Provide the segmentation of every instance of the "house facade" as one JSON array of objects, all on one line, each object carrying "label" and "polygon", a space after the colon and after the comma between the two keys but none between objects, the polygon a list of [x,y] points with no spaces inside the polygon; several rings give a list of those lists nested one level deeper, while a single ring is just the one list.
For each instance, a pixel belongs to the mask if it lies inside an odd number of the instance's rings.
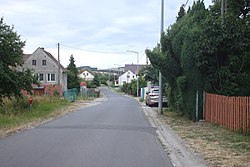
[{"label": "house facade", "polygon": [[121,86],[126,83],[132,83],[130,82],[134,79],[136,79],[136,74],[129,70],[120,76],[119,77],[118,82],[119,86]]},{"label": "house facade", "polygon": [[[62,95],[64,90],[67,90],[67,76],[66,69],[60,64],[59,69],[58,66],[58,62],[53,56],[53,55],[46,51],[42,48],[38,47],[32,54],[28,54],[24,55],[24,63],[22,67],[19,67],[21,71],[22,68],[30,69],[32,70],[34,74],[38,76],[38,80],[41,84],[40,88],[45,88],[44,89],[46,95],[51,89],[58,90],[58,81],[60,81],[60,95]],[[33,85],[34,89],[40,89],[35,85]]]},{"label": "house facade", "polygon": [[94,78],[94,74],[91,72],[87,70],[82,70],[79,75],[80,78],[86,81],[92,81]]},{"label": "house facade", "polygon": [[125,83],[131,83],[131,80],[136,79],[137,79],[137,75],[140,70],[146,66],[147,65],[135,64],[125,64],[124,71],[125,69],[125,73],[124,73],[120,76],[119,77],[118,81],[118,85],[121,86]]}]

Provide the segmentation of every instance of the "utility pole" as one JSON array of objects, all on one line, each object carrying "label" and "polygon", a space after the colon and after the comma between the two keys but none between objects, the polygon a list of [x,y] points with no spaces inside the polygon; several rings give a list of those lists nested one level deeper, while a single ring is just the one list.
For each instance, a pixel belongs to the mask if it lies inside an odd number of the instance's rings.
[{"label": "utility pole", "polygon": [[58,92],[60,96],[60,45],[58,42]]},{"label": "utility pole", "polygon": [[221,14],[223,21],[225,16],[225,15],[227,11],[227,0],[221,0]]},{"label": "utility pole", "polygon": [[137,51],[137,97],[139,97],[139,71],[138,67],[139,61],[139,54]]},{"label": "utility pole", "polygon": [[[158,112],[159,114],[163,114],[162,104],[163,99],[162,95],[163,97],[163,89],[162,78],[162,74],[160,70],[159,71],[159,93],[158,108]],[[161,39],[164,29],[164,0],[162,0],[161,3],[161,30],[160,39]],[[162,49],[162,46],[159,48]]]},{"label": "utility pole", "polygon": [[139,77],[138,79],[139,75],[139,70],[138,66],[139,62],[139,52],[135,51],[127,50],[127,52],[136,53],[137,55],[137,63],[136,67],[137,71],[136,74],[137,72],[137,97],[139,97]]}]

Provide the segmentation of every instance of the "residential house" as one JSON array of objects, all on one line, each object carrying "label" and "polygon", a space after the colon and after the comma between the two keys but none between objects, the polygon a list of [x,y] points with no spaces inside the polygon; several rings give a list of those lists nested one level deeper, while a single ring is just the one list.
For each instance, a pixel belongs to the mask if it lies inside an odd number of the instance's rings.
[{"label": "residential house", "polygon": [[[31,54],[25,54],[23,58],[24,62],[23,66],[21,67],[17,67],[21,70],[22,68],[31,69],[38,77],[38,79],[41,84],[40,88],[35,85],[34,84],[34,89],[44,88],[44,92],[45,94],[50,92],[51,94],[51,89],[55,89],[53,91],[59,90],[58,89],[58,77],[60,80],[60,95],[62,95],[64,90],[67,90],[67,75],[66,70],[60,63],[60,70],[58,68],[58,61],[54,58],[52,54],[39,47]],[[58,76],[58,71],[60,71],[59,74]]]},{"label": "residential house", "polygon": [[146,65],[138,64],[125,64],[125,72],[129,70],[135,74],[139,74],[138,73],[142,68],[146,67]]},{"label": "residential house", "polygon": [[94,74],[91,72],[87,70],[81,70],[80,74],[79,75],[80,78],[86,81],[92,81],[94,78]]},{"label": "residential house", "polygon": [[147,65],[131,64],[125,64],[125,73],[120,76],[119,75],[118,83],[121,87],[124,83],[131,83],[131,79],[132,80],[137,78],[137,74],[142,68],[146,66]]},{"label": "residential house", "polygon": [[126,83],[132,83],[130,82],[134,79],[136,79],[136,74],[129,70],[128,71],[121,75],[119,78],[118,84],[121,86]]}]

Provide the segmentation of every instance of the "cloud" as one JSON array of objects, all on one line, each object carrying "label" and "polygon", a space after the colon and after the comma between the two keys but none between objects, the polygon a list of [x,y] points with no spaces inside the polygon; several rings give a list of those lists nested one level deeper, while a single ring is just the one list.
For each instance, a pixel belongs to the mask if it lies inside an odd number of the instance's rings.
[{"label": "cloud", "polygon": [[[160,36],[160,14],[161,0],[147,0],[140,1],[130,0],[107,0],[105,1],[91,0],[13,0],[0,0],[0,13],[4,18],[4,22],[10,25],[14,25],[16,31],[20,34],[22,39],[26,41],[25,52],[31,53],[38,47],[44,47],[53,53],[53,55],[57,55],[57,50],[56,45],[58,42],[62,44],[61,52],[62,56],[62,62],[67,65],[70,55],[75,54],[77,65],[91,65],[99,67],[106,67],[113,64],[126,63],[135,63],[137,59],[133,59],[125,61],[131,54],[123,53],[127,50],[137,50],[142,55],[147,47],[152,48],[159,42]],[[179,8],[187,0],[179,1],[165,1],[165,29],[175,21]],[[96,52],[88,52],[85,50],[91,50]],[[193,4],[190,0],[189,4]]]}]

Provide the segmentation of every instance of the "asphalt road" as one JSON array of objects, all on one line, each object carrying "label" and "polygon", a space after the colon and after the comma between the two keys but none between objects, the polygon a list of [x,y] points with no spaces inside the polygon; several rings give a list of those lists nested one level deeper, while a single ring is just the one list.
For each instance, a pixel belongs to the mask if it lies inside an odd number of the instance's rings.
[{"label": "asphalt road", "polygon": [[105,88],[101,88],[102,93],[109,98],[108,100],[98,105],[84,108],[60,118],[29,130],[11,136],[0,140],[0,166],[3,167],[172,167],[171,163],[167,155],[164,151],[156,135],[155,131],[148,122],[139,104],[136,100],[116,94]]}]

